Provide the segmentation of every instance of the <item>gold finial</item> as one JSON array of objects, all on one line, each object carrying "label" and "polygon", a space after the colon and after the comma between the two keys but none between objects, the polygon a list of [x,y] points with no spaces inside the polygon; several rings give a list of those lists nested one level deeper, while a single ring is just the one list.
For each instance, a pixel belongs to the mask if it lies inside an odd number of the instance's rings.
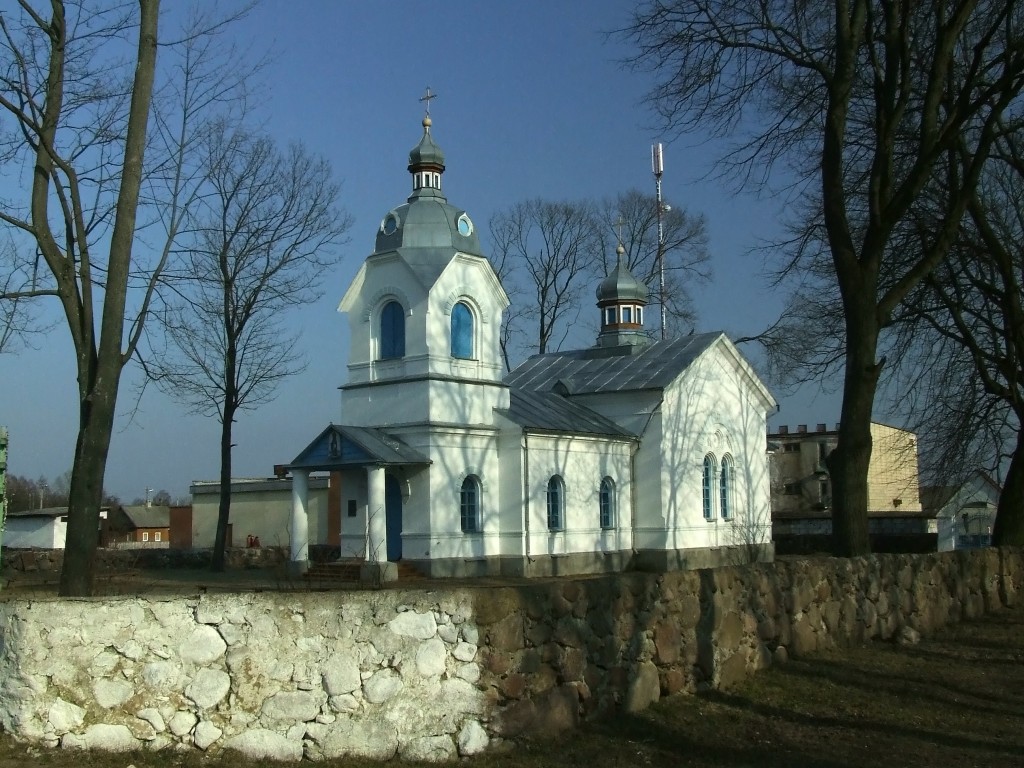
[{"label": "gold finial", "polygon": [[420,96],[420,100],[426,102],[426,113],[423,117],[423,128],[429,128],[434,122],[430,119],[430,99],[437,98],[437,93],[430,93],[430,87],[428,84],[427,88],[427,92]]}]

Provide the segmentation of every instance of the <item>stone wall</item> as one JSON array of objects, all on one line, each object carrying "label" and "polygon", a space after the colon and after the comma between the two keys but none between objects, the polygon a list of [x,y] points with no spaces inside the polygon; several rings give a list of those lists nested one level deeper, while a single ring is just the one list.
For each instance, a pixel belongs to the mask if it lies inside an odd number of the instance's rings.
[{"label": "stone wall", "polygon": [[927,555],[880,555],[850,560],[822,558],[707,570],[529,582],[512,587],[310,593],[273,593],[78,600],[11,600],[0,605],[0,725],[21,738],[65,747],[237,749],[250,755],[290,759],[356,755],[434,760],[478,752],[507,739],[555,734],[584,718],[621,709],[638,711],[668,693],[729,686],[784,656],[920,632],[1013,603],[1024,579],[1024,551],[991,549]]}]

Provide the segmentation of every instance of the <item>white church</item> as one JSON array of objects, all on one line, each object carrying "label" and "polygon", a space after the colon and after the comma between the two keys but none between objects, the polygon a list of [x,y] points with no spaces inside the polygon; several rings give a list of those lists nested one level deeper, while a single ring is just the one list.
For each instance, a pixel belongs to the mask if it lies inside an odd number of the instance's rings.
[{"label": "white church", "polygon": [[342,299],[338,310],[348,315],[351,338],[348,382],[341,387],[341,421],[328,427],[292,461],[291,560],[297,571],[308,563],[309,474],[330,472],[341,478],[341,558],[360,559],[369,578],[394,579],[399,561],[429,576],[532,576],[701,567],[772,557],[766,419],[777,403],[745,359],[722,332],[653,342],[643,329],[647,290],[621,262],[596,290],[601,332],[591,348],[534,356],[505,376],[499,349],[499,328],[509,300],[482,249],[475,223],[465,210],[449,204],[441,187],[446,158],[432,137],[429,113],[419,143],[409,154],[412,196],[382,217],[374,247]]}]

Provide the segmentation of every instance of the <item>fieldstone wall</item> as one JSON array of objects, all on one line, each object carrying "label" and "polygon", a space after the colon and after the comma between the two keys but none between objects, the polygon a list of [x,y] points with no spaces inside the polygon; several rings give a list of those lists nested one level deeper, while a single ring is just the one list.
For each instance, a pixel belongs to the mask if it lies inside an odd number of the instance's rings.
[{"label": "fieldstone wall", "polygon": [[0,662],[0,724],[18,737],[55,746],[115,749],[186,747],[238,750],[250,756],[280,759],[329,758],[353,754],[386,760],[398,754],[410,759],[436,760],[482,751],[490,740],[481,722],[487,710],[477,662],[477,636],[468,595],[455,591],[441,595],[390,593],[271,593],[203,596],[198,598],[11,601],[0,606],[4,644]]},{"label": "fieldstone wall", "polygon": [[771,564],[660,574],[640,574],[530,582],[515,587],[312,593],[276,593],[78,600],[12,600],[0,605],[0,726],[21,738],[64,747],[236,749],[249,755],[289,759],[352,756],[437,760],[479,752],[505,740],[556,734],[584,718],[618,710],[639,710],[671,693],[729,686],[778,659],[877,638],[909,637],[1013,603],[1024,584],[1024,551],[993,549],[928,555],[880,555],[856,559],[784,560]]}]

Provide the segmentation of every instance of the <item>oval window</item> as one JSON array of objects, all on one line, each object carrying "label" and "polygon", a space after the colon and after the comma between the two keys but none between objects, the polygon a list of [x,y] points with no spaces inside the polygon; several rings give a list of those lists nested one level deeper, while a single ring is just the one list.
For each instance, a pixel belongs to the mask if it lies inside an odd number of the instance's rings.
[{"label": "oval window", "polygon": [[469,237],[473,230],[473,226],[471,221],[466,214],[462,214],[459,218],[457,224],[458,230],[461,235]]},{"label": "oval window", "polygon": [[390,235],[397,231],[398,223],[397,217],[393,214],[389,214],[385,219],[382,225],[382,230],[386,235]]}]

